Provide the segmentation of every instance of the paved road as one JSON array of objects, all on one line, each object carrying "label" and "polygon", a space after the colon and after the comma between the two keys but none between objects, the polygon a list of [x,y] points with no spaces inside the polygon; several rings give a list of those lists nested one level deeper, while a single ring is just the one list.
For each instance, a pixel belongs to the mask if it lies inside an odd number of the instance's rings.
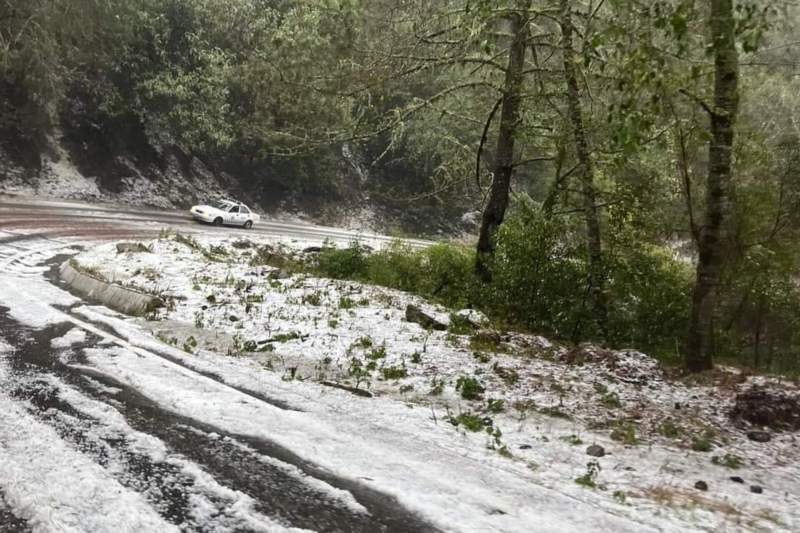
[{"label": "paved road", "polygon": [[[244,236],[251,233],[258,235],[317,240],[326,239],[345,245],[355,239],[375,247],[390,242],[394,238],[367,232],[358,232],[329,227],[300,223],[291,223],[275,221],[265,218],[249,231],[238,228],[218,228],[198,223],[189,216],[188,212],[162,210],[103,204],[89,204],[81,202],[59,201],[38,201],[23,197],[4,196],[0,193],[0,229],[11,228],[24,231],[33,230],[55,236],[109,236],[134,234],[144,236],[157,234],[160,229],[166,227],[179,228],[182,232],[220,234],[240,233]],[[403,240],[413,246],[422,247],[430,245],[429,241],[410,239]]]},{"label": "paved road", "polygon": [[[238,531],[271,530],[279,525],[319,531],[392,532],[435,531],[432,526],[400,505],[395,499],[354,480],[342,478],[272,442],[226,432],[209,424],[173,413],[129,387],[93,370],[79,354],[86,349],[107,350],[120,337],[113,330],[77,317],[73,310],[85,302],[35,307],[40,296],[54,290],[56,268],[80,247],[108,240],[154,237],[165,225],[188,232],[216,233],[245,230],[200,226],[181,213],[113,206],[0,197],[0,339],[13,348],[0,354],[0,401],[20,411],[20,421],[33,435],[30,446],[36,450],[36,432],[52,431],[71,454],[63,467],[109,479],[147,503],[156,518],[186,531]],[[71,530],[64,523],[48,522],[49,516],[28,507],[21,508],[4,495],[0,479],[0,532]],[[264,221],[252,233],[303,239],[330,239],[345,243],[357,235],[332,228]],[[36,328],[14,317],[9,309],[23,299],[29,299],[32,322],[56,312],[58,318]],[[67,352],[52,343],[78,324],[89,334]],[[243,398],[291,410],[279,402],[241,390]],[[360,235],[368,243],[379,244],[388,240],[377,235]],[[344,504],[338,493],[347,493],[358,505]],[[153,442],[165,449],[163,453],[152,453]],[[257,521],[264,517],[272,522],[266,529]],[[8,458],[0,457],[0,470],[16,466],[2,463]],[[95,525],[85,530],[104,531],[104,527]],[[4,449],[0,431],[0,455]]]}]

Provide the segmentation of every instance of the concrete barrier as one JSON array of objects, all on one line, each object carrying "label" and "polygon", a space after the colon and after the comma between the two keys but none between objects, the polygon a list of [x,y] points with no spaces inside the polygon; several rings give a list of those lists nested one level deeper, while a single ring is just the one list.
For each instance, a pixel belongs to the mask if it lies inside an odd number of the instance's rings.
[{"label": "concrete barrier", "polygon": [[61,265],[59,273],[62,280],[72,289],[79,294],[89,299],[94,300],[116,311],[133,316],[140,316],[163,305],[162,300],[155,296],[139,292],[95,277],[89,274],[80,271],[67,261]]}]

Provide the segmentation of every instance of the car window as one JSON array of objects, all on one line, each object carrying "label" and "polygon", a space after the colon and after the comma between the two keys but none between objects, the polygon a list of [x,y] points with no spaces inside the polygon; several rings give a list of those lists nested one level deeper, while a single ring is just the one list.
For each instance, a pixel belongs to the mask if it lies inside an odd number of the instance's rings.
[{"label": "car window", "polygon": [[212,201],[211,206],[221,210],[227,210],[231,207],[230,203],[224,200],[219,200],[214,202],[213,203]]},{"label": "car window", "polygon": [[249,214],[250,213],[249,209],[245,206],[241,206],[241,213],[245,214]]},{"label": "car window", "polygon": [[239,206],[233,206],[230,210],[229,212],[232,213],[239,213]]}]

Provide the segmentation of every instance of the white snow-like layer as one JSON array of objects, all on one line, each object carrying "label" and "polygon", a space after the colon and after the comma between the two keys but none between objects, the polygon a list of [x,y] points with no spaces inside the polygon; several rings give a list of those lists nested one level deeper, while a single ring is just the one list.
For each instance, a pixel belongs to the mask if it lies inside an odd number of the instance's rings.
[{"label": "white snow-like layer", "polygon": [[53,429],[38,422],[18,404],[0,392],[0,487],[8,504],[18,516],[26,520],[35,532],[126,532],[137,533],[141,531],[178,532],[177,528],[163,520],[140,495],[123,487],[102,468],[63,442]]},{"label": "white snow-like layer", "polygon": [[[50,378],[50,384],[58,390],[59,397],[81,412],[100,422],[98,427],[90,429],[88,437],[100,442],[101,437],[124,438],[132,450],[144,455],[156,462],[164,462],[178,467],[181,473],[191,479],[193,483],[190,501],[190,512],[194,524],[216,532],[238,531],[242,529],[271,533],[297,533],[304,531],[296,528],[288,528],[255,511],[253,499],[243,493],[235,491],[221,485],[195,464],[168,450],[164,443],[154,437],[132,429],[121,415],[113,406],[88,398],[75,389]],[[209,495],[226,502],[226,515],[219,515],[216,507],[209,500]],[[110,464],[105,467],[111,472],[118,471],[121,467]],[[113,392],[113,388],[106,391]]]},{"label": "white snow-like layer", "polygon": [[[322,415],[283,410],[251,398],[158,357],[120,348],[104,350],[88,349],[84,351],[93,367],[138,390],[150,398],[182,415],[213,423],[229,432],[271,440],[332,471],[364,482],[370,486],[396,496],[404,504],[435,522],[437,526],[449,531],[521,531],[536,524],[537,530],[554,532],[596,529],[619,532],[652,530],[645,524],[615,516],[608,511],[587,507],[574,514],[575,500],[526,481],[522,475],[525,470],[491,459],[466,456],[459,446],[449,447],[450,435],[435,435],[430,439],[421,439],[418,433],[402,435],[395,426],[407,427],[403,420],[413,416],[415,424],[423,421],[416,417],[393,408],[390,419],[352,420],[344,416],[331,420],[329,412]],[[435,425],[430,421],[418,430],[435,432]]]},{"label": "white snow-like layer", "polygon": [[68,348],[78,344],[84,343],[86,341],[87,335],[86,331],[77,327],[70,330],[63,336],[51,340],[51,345],[53,348],[60,349]]},{"label": "white snow-like layer", "polygon": [[[207,349],[191,355],[156,341],[131,322],[109,316],[105,319],[125,325],[130,343],[115,341],[121,349],[95,351],[91,359],[124,382],[140,384],[142,391],[168,409],[196,414],[199,419],[227,428],[238,428],[289,446],[295,452],[338,473],[359,479],[375,471],[380,475],[367,482],[385,490],[450,531],[527,531],[542,525],[541,530],[665,530],[796,530],[799,523],[797,450],[793,435],[783,435],[766,444],[751,443],[724,426],[726,408],[734,391],[708,386],[688,387],[659,378],[638,385],[624,380],[653,371],[649,358],[631,351],[620,354],[624,376],[601,364],[570,366],[527,354],[530,347],[547,348],[542,339],[517,335],[507,341],[513,354],[491,353],[489,362],[478,361],[464,345],[465,338],[444,333],[427,336],[396,313],[410,297],[394,291],[296,277],[272,286],[254,269],[238,263],[209,265],[197,254],[168,243],[175,251],[152,263],[160,289],[196,299],[179,302],[173,313],[195,318],[182,305],[205,304],[206,288],[220,293],[226,276],[253,279],[264,298],[262,315],[246,316],[240,292],[209,315],[213,318],[234,310],[242,320],[217,326],[233,335],[248,327],[259,336],[276,331],[266,318],[273,305],[296,305],[282,295],[284,290],[300,289],[294,297],[313,294],[323,282],[357,300],[358,291],[367,292],[365,309],[340,310],[329,304],[286,316],[288,331],[308,329],[308,337],[277,344],[275,353],[234,359]],[[403,354],[392,352],[393,341],[404,342],[398,329],[408,329],[407,345],[423,350],[421,363],[407,363],[408,377],[384,382],[373,375],[372,389],[384,396],[366,399],[306,382],[283,381],[279,372],[303,360],[309,369],[326,362],[328,345],[323,342],[325,320],[336,312],[341,333],[357,328],[372,315],[383,319],[370,334],[375,340],[388,339],[384,364],[401,364]],[[714,423],[720,430],[712,454],[736,453],[745,459],[744,467],[736,471],[710,464],[710,454],[696,454],[647,432],[643,444],[629,447],[608,438],[608,429],[587,429],[604,415],[627,416],[637,410],[643,425],[673,416],[681,428]],[[506,459],[486,447],[495,443],[487,435],[466,433],[445,422],[448,412],[472,411],[485,414],[482,402],[465,401],[456,394],[450,376],[470,373],[486,380],[487,396],[507,398],[505,413],[491,414],[514,458]],[[0,300],[17,317],[28,318],[37,327],[69,318],[50,306],[68,297],[42,280],[26,279],[24,298],[1,281],[20,282],[0,271]],[[191,367],[215,372],[227,382],[282,400],[305,413],[274,412],[255,399],[169,364],[131,345],[169,352]],[[603,467],[596,481],[607,490],[587,490],[573,481],[587,470],[583,448],[561,439],[574,436],[604,445],[609,455],[597,461]],[[89,252],[83,258],[101,260],[105,272],[125,272],[120,263],[133,261],[132,257],[109,250]],[[600,408],[594,382],[618,394],[622,406],[615,412]],[[518,370],[520,381],[510,388],[492,377],[494,362]],[[572,421],[543,416],[519,401],[532,398],[538,406],[559,407],[572,416]],[[750,495],[746,485],[734,484],[726,478],[734,473],[765,486],[765,495]],[[442,396],[430,397],[426,394],[432,377],[446,381]],[[696,479],[708,480],[711,490],[701,494],[691,488]],[[177,391],[166,390],[176,371],[184,372]],[[85,322],[72,322],[108,340],[114,340]],[[99,309],[84,309],[84,316],[100,321]],[[146,284],[143,278],[122,275],[120,281]],[[398,388],[413,383],[416,392],[403,392]],[[323,302],[338,301],[335,293],[321,297]],[[281,420],[276,430],[262,421]],[[210,399],[201,398],[207,387],[214,391]],[[675,401],[682,403],[680,413],[671,411]],[[296,350],[296,358],[284,356],[284,350]],[[627,501],[619,502],[613,496],[618,490]],[[321,377],[305,370],[302,377]],[[563,354],[555,346],[549,354]]]},{"label": "white snow-like layer", "polygon": [[[609,508],[620,514],[681,528],[791,528],[800,523],[800,487],[797,450],[792,435],[777,436],[768,444],[751,443],[726,417],[736,392],[760,381],[751,377],[733,389],[668,381],[652,359],[635,351],[608,352],[590,347],[583,349],[586,364],[565,364],[572,354],[540,337],[514,334],[505,336],[499,350],[474,356],[468,336],[438,332],[428,333],[404,320],[405,305],[412,302],[447,323],[447,312],[405,293],[360,284],[296,276],[281,280],[268,280],[269,267],[248,266],[249,251],[232,247],[233,239],[200,239],[201,247],[222,246],[227,262],[210,262],[197,251],[169,239],[153,242],[154,254],[134,254],[115,259],[111,245],[80,254],[78,261],[101,269],[119,282],[177,297],[175,307],[163,316],[171,322],[224,333],[215,342],[198,334],[199,346],[184,345],[188,332],[153,327],[165,340],[192,352],[193,356],[144,337],[143,332],[129,332],[134,344],[170,353],[194,368],[224,376],[226,382],[283,398],[294,397],[306,410],[319,412],[320,418],[344,412],[358,423],[385,429],[407,418],[409,408],[415,408],[406,430],[420,440],[432,415],[442,422],[451,414],[469,412],[490,417],[502,431],[501,443],[482,434],[462,434],[447,423],[428,430],[447,434],[452,446],[485,461],[498,459],[490,449],[506,445],[514,459],[499,459],[501,465],[512,463],[532,466],[526,474],[538,483],[589,504]],[[281,381],[293,367],[303,379],[349,381],[353,357],[363,365],[376,364],[362,384],[384,398],[358,399],[338,391],[317,391],[306,383],[298,389]],[[587,471],[586,444],[601,443],[609,455],[597,461],[601,468],[596,482],[607,490],[590,491],[573,482]],[[233,348],[223,338],[245,341],[273,339],[274,353],[252,354],[245,359],[218,357]],[[482,401],[466,401],[454,389],[459,376],[474,376],[487,388]],[[611,428],[634,426],[637,446],[610,439]],[[688,450],[693,439],[710,430],[713,452],[699,453]],[[711,458],[729,454],[744,460],[738,471],[711,463]],[[497,414],[487,410],[485,399],[503,399],[505,412]],[[679,436],[667,438],[661,435],[664,421],[673,423]],[[406,377],[382,379],[384,369],[405,369]],[[694,482],[703,479],[713,488],[705,494],[693,489]],[[749,484],[762,485],[771,496],[750,494]],[[440,396],[428,395],[434,384],[443,384]],[[737,485],[728,478],[735,473],[747,483]],[[94,320],[102,320],[95,311],[83,309]]]}]

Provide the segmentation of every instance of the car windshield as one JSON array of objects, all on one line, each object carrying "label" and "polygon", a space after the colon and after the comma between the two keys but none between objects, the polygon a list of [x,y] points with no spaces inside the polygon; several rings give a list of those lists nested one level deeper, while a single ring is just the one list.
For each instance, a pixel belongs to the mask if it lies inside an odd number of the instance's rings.
[{"label": "car windshield", "polygon": [[210,203],[211,206],[218,209],[227,211],[233,204],[232,203],[225,200],[217,200]]}]

